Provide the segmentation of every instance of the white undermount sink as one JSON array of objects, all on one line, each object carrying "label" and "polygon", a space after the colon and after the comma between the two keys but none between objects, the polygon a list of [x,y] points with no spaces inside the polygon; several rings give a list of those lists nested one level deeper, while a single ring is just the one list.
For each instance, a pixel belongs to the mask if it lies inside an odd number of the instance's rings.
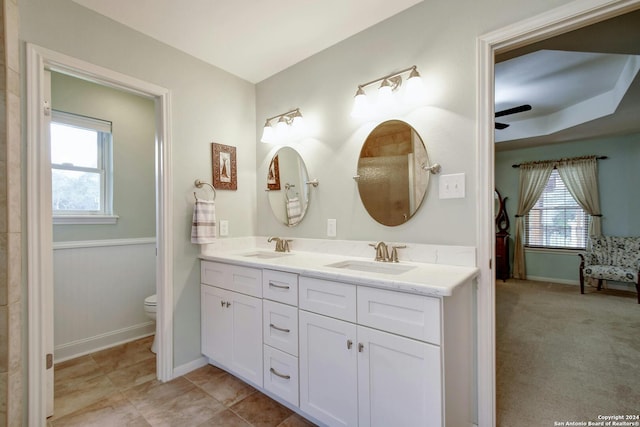
[{"label": "white undermount sink", "polygon": [[377,262],[375,261],[372,262],[360,260],[348,260],[326,265],[328,267],[350,270],[393,275],[401,274],[411,270],[416,267],[412,266],[390,263]]},{"label": "white undermount sink", "polygon": [[244,254],[240,256],[257,258],[264,259],[268,259],[277,258],[290,255],[289,253],[277,252],[273,251],[255,251]]}]

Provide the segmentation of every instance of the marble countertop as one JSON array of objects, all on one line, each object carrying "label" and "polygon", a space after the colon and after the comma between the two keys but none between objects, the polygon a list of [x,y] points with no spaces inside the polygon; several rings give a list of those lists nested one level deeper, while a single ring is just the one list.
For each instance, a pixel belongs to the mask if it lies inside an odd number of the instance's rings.
[{"label": "marble countertop", "polygon": [[305,276],[354,284],[438,297],[451,295],[456,287],[468,282],[479,274],[479,269],[475,267],[403,261],[396,263],[375,261],[371,258],[300,251],[293,251],[286,253],[280,253],[261,248],[246,249],[234,250],[199,255],[201,259],[220,262],[242,266],[277,270],[295,273]]}]

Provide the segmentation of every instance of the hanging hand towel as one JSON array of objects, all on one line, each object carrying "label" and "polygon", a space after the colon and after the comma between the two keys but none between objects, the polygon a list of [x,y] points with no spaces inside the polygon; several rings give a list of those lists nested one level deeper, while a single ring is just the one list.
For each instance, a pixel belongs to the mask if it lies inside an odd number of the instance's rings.
[{"label": "hanging hand towel", "polygon": [[299,197],[294,197],[286,200],[286,206],[288,222],[288,225],[291,226],[296,225],[301,219],[301,205]]},{"label": "hanging hand towel", "polygon": [[215,203],[212,201],[196,199],[194,207],[192,228],[191,235],[191,243],[202,244],[212,243],[216,237],[216,226]]}]

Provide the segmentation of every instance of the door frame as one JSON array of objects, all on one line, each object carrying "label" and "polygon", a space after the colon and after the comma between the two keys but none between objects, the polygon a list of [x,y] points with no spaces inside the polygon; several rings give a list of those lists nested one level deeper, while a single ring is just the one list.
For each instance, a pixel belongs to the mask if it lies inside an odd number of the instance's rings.
[{"label": "door frame", "polygon": [[477,121],[476,137],[478,144],[478,165],[477,169],[478,213],[477,218],[478,264],[481,271],[478,281],[477,313],[478,322],[478,426],[496,426],[496,416],[495,345],[495,280],[491,260],[495,258],[494,189],[495,185],[494,98],[494,68],[495,54],[505,52],[614,17],[640,8],[640,0],[576,0],[565,5],[478,37],[476,47],[477,69],[476,79]]},{"label": "door frame", "polygon": [[48,69],[155,100],[156,130],[156,154],[155,159],[156,175],[156,243],[157,337],[157,351],[156,372],[159,380],[166,381],[173,379],[173,270],[172,191],[170,90],[42,47],[26,43],[26,127],[27,157],[26,162],[27,240],[28,368],[28,426],[42,426],[46,422],[47,386],[46,351],[53,348],[53,259],[50,157],[44,125],[44,70]]}]

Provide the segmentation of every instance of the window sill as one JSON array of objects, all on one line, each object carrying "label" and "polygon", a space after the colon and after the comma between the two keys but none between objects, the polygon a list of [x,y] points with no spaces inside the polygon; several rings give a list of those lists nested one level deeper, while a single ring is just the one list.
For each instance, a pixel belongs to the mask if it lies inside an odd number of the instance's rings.
[{"label": "window sill", "polygon": [[53,225],[67,225],[80,224],[89,225],[112,224],[116,224],[119,216],[115,215],[60,215],[56,216],[53,216]]}]

